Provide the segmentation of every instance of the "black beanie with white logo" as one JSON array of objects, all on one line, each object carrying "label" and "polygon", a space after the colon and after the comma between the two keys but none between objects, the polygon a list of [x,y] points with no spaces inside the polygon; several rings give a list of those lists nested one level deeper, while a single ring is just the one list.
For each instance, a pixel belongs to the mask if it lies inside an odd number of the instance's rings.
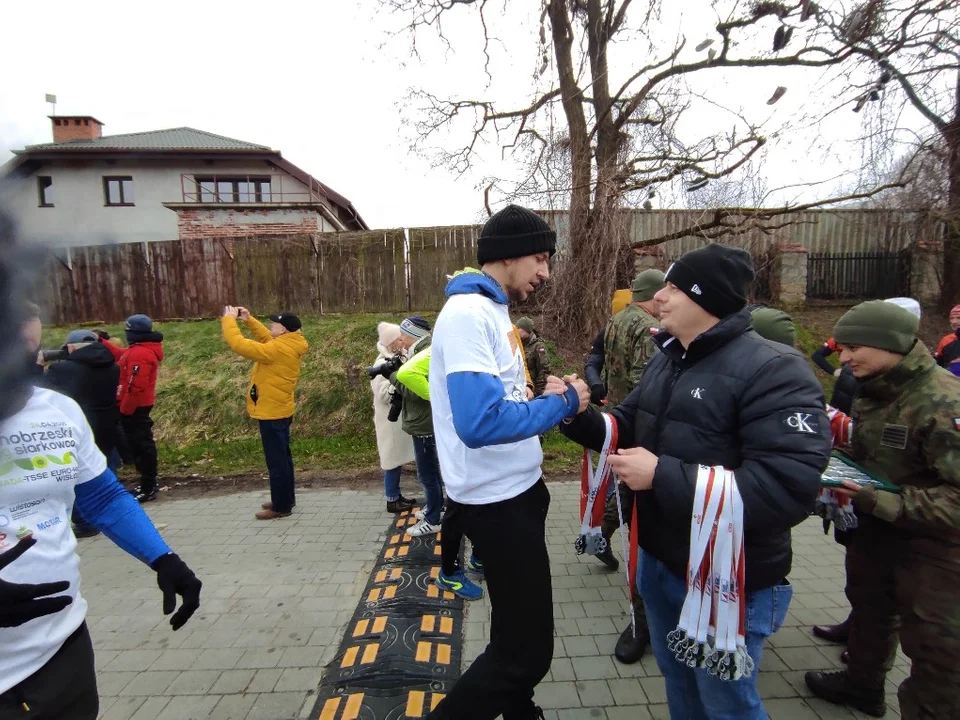
[{"label": "black beanie with white logo", "polygon": [[717,244],[710,244],[685,254],[672,264],[665,274],[665,281],[673,284],[709,313],[718,318],[724,318],[745,308],[748,289],[755,276],[751,255],[743,249]]}]

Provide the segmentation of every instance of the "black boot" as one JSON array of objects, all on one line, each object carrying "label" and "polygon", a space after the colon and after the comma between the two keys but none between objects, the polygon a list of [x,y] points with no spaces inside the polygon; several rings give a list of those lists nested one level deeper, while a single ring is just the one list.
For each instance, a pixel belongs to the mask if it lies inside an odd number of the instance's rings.
[{"label": "black boot", "polygon": [[393,501],[387,501],[387,513],[401,514],[412,509],[416,504],[416,499],[412,499],[406,498],[401,494],[397,500]]},{"label": "black boot", "polygon": [[619,562],[613,554],[608,542],[607,548],[604,553],[596,555],[597,559],[601,561],[606,567],[612,571],[617,571],[619,568]]},{"label": "black boot", "polygon": [[624,664],[633,664],[639,661],[645,652],[649,644],[649,631],[643,618],[636,618],[636,637],[633,631],[633,624],[628,624],[616,643],[614,655],[617,660]]},{"label": "black boot", "polygon": [[602,553],[596,555],[597,559],[601,561],[606,567],[612,571],[617,571],[619,568],[619,562],[613,554],[612,551],[611,537],[604,534],[603,536],[606,543],[606,550]]},{"label": "black boot", "polygon": [[874,717],[883,717],[886,712],[886,705],[883,684],[876,688],[859,687],[853,684],[845,670],[830,672],[810,671],[805,674],[805,681],[808,688],[818,697],[832,703],[846,705]]}]

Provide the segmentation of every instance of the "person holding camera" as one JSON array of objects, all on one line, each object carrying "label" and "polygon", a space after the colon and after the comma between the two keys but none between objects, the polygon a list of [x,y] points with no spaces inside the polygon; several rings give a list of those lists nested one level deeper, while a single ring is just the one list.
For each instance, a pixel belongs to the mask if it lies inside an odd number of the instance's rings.
[{"label": "person holding camera", "polygon": [[432,412],[429,396],[418,379],[425,378],[430,356],[422,353],[431,346],[430,324],[422,317],[412,316],[404,319],[400,326],[400,344],[411,359],[390,376],[390,381],[403,400],[401,417],[403,431],[412,435],[418,476],[425,493],[425,507],[419,514],[419,522],[406,530],[407,535],[416,536],[440,533],[440,517],[444,501],[441,476],[434,434]]},{"label": "person holding camera", "polygon": [[157,473],[157,452],[153,432],[153,421],[150,416],[155,400],[155,389],[160,364],[164,356],[162,345],[163,335],[154,331],[151,318],[143,314],[136,314],[127,318],[124,328],[128,347],[124,350],[103,339],[99,340],[113,355],[120,368],[120,378],[117,394],[117,398],[123,432],[127,441],[140,477],[140,489],[136,497],[140,503],[154,500],[158,494]]},{"label": "person holding camera", "polygon": [[[247,394],[247,410],[250,417],[258,420],[265,459],[270,479],[271,501],[263,504],[262,511],[255,513],[256,519],[269,520],[290,516],[295,503],[295,481],[293,460],[290,448],[290,429],[295,406],[295,391],[300,375],[302,358],[310,348],[301,330],[302,324],[299,318],[290,312],[270,315],[271,324],[268,328],[253,317],[245,307],[226,306],[221,321],[223,336],[230,348],[241,357],[255,361]],[[245,338],[238,325],[238,320],[242,321],[253,335],[253,339]]]},{"label": "person holding camera", "polygon": [[[73,399],[80,407],[93,432],[94,442],[103,455],[109,458],[115,449],[116,428],[119,415],[117,400],[117,388],[119,384],[120,370],[109,350],[100,343],[98,335],[89,330],[75,329],[67,335],[64,350],[65,355],[61,360],[50,365],[46,373],[44,385]],[[79,538],[96,536],[100,531],[84,519],[75,506],[71,515],[75,534]]]},{"label": "person holding camera", "polygon": [[397,514],[415,507],[416,499],[405,498],[400,491],[401,466],[414,460],[413,439],[396,423],[397,417],[390,419],[391,409],[402,396],[395,390],[387,378],[398,369],[404,358],[403,354],[400,327],[394,323],[380,322],[377,327],[378,335],[377,349],[378,355],[376,362],[367,371],[371,378],[370,383],[373,396],[374,420],[377,444],[381,467],[384,473],[384,484],[387,512]]}]

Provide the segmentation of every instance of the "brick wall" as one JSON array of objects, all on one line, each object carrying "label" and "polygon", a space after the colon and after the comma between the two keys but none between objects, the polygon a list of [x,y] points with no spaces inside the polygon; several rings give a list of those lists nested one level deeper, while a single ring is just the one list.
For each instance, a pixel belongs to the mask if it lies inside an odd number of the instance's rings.
[{"label": "brick wall", "polygon": [[190,209],[178,210],[178,235],[180,240],[256,236],[293,235],[303,233],[316,233],[322,229],[322,225],[319,214],[313,210],[289,208],[241,209]]}]

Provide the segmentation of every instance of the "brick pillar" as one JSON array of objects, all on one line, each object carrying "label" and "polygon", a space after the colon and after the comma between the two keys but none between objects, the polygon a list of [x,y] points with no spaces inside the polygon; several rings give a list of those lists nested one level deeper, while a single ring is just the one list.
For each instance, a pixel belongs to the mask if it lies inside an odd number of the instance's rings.
[{"label": "brick pillar", "polygon": [[910,295],[923,305],[939,303],[941,294],[941,282],[943,275],[943,248],[941,242],[930,240],[918,240],[911,247],[910,288]]},{"label": "brick pillar", "polygon": [[665,270],[665,254],[661,245],[637,248],[634,249],[635,256],[634,271],[634,276],[647,269],[656,269]]},{"label": "brick pillar", "polygon": [[804,304],[806,300],[807,274],[807,258],[808,250],[803,245],[796,243],[782,243],[777,246],[776,260],[773,269],[772,286],[774,303],[783,307],[796,307]]}]

